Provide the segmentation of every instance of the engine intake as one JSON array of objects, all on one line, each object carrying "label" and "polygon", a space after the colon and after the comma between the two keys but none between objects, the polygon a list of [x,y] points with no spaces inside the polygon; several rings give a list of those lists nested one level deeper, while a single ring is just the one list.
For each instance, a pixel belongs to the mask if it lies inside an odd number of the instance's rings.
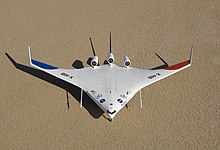
[{"label": "engine intake", "polygon": [[112,64],[114,61],[114,57],[113,53],[109,53],[108,56],[107,60],[109,64]]},{"label": "engine intake", "polygon": [[130,59],[126,56],[124,56],[124,65],[125,67],[129,67],[131,64],[131,63]]},{"label": "engine intake", "polygon": [[93,67],[98,65],[98,56],[94,56],[91,61],[90,65]]}]

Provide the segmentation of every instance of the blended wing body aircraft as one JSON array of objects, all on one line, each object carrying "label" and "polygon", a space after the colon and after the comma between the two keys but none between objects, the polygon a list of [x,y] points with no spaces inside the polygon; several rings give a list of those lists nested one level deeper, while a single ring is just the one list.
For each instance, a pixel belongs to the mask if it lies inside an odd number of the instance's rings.
[{"label": "blended wing body aircraft", "polygon": [[[29,52],[30,64],[35,67],[45,72],[81,88],[81,96],[80,105],[82,108],[82,94],[84,90],[90,98],[108,115],[111,121],[115,116],[131,99],[135,94],[143,88],[153,83],[171,75],[180,71],[190,66],[192,62],[192,49],[191,51],[189,60],[161,69],[146,70],[130,67],[131,62],[127,56],[124,56],[124,66],[120,67],[114,64],[114,57],[111,51],[111,33],[110,35],[110,52],[107,59],[108,64],[102,65],[99,66],[98,58],[95,53],[91,39],[90,40],[92,47],[94,55],[91,61],[91,66],[89,67],[78,69],[63,69],[59,68],[34,60],[31,56],[30,47],[28,47]],[[141,108],[142,106],[141,94],[140,96]]]}]

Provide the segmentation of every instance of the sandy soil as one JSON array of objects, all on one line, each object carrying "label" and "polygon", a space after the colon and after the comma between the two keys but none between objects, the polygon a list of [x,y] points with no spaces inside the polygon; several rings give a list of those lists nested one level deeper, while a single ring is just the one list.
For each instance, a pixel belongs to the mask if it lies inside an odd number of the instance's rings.
[{"label": "sandy soil", "polygon": [[[220,40],[220,6],[218,0],[189,0],[179,1],[173,0],[167,1],[161,0],[133,1],[135,0],[112,1],[66,0],[62,2],[58,0],[50,0],[46,1],[40,0],[35,1],[25,0],[0,0],[0,7],[0,116],[0,150],[29,149],[52,149],[148,149],[165,149],[169,150],[192,149],[216,150],[220,148]],[[86,95],[83,108],[79,109],[79,89],[71,86],[29,67],[27,46],[31,44],[33,57],[43,62],[63,68],[73,68],[72,64],[75,60],[82,61],[84,66],[88,66],[86,62],[92,54],[88,37],[92,37],[95,49],[102,63],[106,57],[109,47],[109,31],[112,31],[112,46],[117,65],[123,64],[123,55],[128,55],[132,62],[133,67],[149,69],[162,64],[155,54],[160,54],[170,65],[188,59],[191,46],[195,48],[192,67],[152,85],[142,90],[143,108],[139,109],[139,95],[135,96],[129,103],[129,109],[124,108],[117,115],[111,123],[102,116],[102,112]],[[5,51],[18,63],[17,70],[6,56]],[[66,90],[69,90],[70,108],[67,107],[67,101]]]}]

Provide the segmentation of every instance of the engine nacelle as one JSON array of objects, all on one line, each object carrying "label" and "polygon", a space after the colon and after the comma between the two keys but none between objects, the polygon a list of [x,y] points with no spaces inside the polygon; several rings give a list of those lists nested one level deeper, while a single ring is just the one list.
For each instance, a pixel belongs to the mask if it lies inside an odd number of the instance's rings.
[{"label": "engine nacelle", "polygon": [[108,56],[107,60],[109,64],[112,64],[114,61],[114,57],[113,53],[109,53]]},{"label": "engine nacelle", "polygon": [[91,61],[90,65],[93,67],[98,65],[98,56],[94,56]]},{"label": "engine nacelle", "polygon": [[127,56],[124,56],[124,65],[125,67],[129,67],[131,64],[131,62]]}]

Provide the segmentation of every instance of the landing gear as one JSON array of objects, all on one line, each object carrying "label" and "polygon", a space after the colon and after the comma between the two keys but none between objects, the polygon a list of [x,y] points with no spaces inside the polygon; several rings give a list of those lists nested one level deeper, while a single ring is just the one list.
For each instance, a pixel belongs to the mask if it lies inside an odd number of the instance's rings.
[{"label": "landing gear", "polygon": [[67,90],[66,92],[67,103],[68,111],[70,107],[69,102],[69,98]]},{"label": "landing gear", "polygon": [[126,103],[125,107],[127,108],[128,111],[128,105]]},{"label": "landing gear", "polygon": [[82,108],[83,98],[83,90],[81,88],[81,95],[80,104],[80,108]]},{"label": "landing gear", "polygon": [[112,119],[111,119],[107,117],[103,114],[102,116],[110,122],[112,122]]},{"label": "landing gear", "polygon": [[140,93],[140,108],[142,108],[142,99],[141,90],[139,91]]}]

